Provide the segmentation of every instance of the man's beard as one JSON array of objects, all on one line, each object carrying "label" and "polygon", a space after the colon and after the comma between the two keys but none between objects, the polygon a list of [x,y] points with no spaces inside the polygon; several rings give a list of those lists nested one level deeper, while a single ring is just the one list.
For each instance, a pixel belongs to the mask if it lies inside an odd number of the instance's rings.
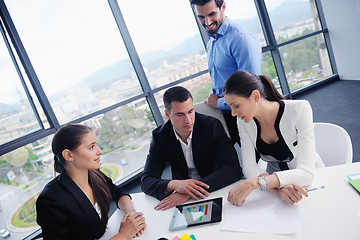
[{"label": "man's beard", "polygon": [[203,24],[203,26],[206,30],[208,33],[208,34],[215,35],[218,29],[218,25],[219,23],[220,22],[216,21],[214,22],[209,26],[216,25],[216,28],[214,29],[209,30],[206,26],[206,24]]}]

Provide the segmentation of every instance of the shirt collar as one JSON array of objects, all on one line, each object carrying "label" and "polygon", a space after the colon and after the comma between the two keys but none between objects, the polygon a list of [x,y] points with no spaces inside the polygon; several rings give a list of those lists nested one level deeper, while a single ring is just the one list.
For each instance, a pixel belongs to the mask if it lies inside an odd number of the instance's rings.
[{"label": "shirt collar", "polygon": [[[174,128],[173,126],[173,129],[176,139],[184,143],[180,137],[179,137]],[[192,131],[187,139],[188,144],[190,141],[188,141],[192,139],[192,137],[193,131]]]},{"label": "shirt collar", "polygon": [[216,39],[219,35],[225,35],[230,24],[230,19],[226,16],[226,17],[224,21],[221,25],[217,32],[216,31],[215,38],[213,35],[209,34],[209,36]]}]

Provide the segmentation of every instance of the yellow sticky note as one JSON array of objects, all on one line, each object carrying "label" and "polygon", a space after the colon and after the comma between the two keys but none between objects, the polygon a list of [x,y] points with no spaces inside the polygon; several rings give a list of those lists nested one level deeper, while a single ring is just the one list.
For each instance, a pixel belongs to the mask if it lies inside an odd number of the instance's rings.
[{"label": "yellow sticky note", "polygon": [[182,240],[192,240],[192,239],[188,234],[185,234],[179,238]]}]

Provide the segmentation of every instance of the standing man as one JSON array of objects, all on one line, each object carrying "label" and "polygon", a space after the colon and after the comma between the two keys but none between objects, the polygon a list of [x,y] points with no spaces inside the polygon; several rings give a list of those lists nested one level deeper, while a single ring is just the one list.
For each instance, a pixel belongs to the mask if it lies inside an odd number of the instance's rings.
[{"label": "standing man", "polygon": [[208,105],[214,108],[219,108],[223,113],[229,132],[234,145],[237,141],[240,146],[240,140],[237,125],[237,118],[231,115],[230,107],[226,104],[222,94],[222,89],[229,76],[236,71],[243,70],[259,75],[261,66],[261,48],[260,43],[257,37],[243,27],[231,21],[225,14],[226,3],[222,0],[190,0],[191,5],[193,6],[200,22],[208,33],[210,38],[207,44],[208,67],[212,83],[212,92],[204,102]]},{"label": "standing man", "polygon": [[[152,134],[152,140],[141,180],[141,188],[147,194],[161,200],[159,204],[154,208],[157,210],[164,210],[183,203],[192,198],[197,200],[208,196],[209,192],[217,190],[230,184],[240,179],[242,174],[237,155],[234,147],[230,139],[228,138],[222,125],[218,119],[205,115],[195,113],[192,96],[188,90],[179,86],[168,89],[165,93],[163,97],[165,108],[165,114],[168,119],[168,121],[154,130]],[[167,163],[171,166],[172,179],[162,179],[161,177]]]}]

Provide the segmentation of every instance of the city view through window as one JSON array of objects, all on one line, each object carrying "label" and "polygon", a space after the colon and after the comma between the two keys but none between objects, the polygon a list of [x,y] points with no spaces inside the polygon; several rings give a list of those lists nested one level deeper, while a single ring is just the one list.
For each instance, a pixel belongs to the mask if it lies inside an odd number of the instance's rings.
[{"label": "city view through window", "polygon": [[[157,125],[146,96],[139,97],[144,91],[108,4],[107,1],[89,2],[85,0],[74,1],[66,0],[45,3],[39,0],[25,2],[5,1],[10,14],[39,80],[58,122],[62,125],[71,122],[77,122],[81,118],[83,123],[95,130],[103,153],[101,160],[101,169],[118,184],[142,172],[151,139],[151,132]],[[192,78],[191,76],[207,70],[206,52],[190,6],[187,1],[178,0],[174,1],[159,0],[146,6],[146,10],[135,13],[141,1],[117,1],[121,10],[130,35],[140,59],[147,81],[152,89],[156,89],[179,80],[190,77],[188,81],[183,81],[178,84],[191,90],[195,103],[202,102],[211,91],[211,82],[208,72]],[[35,205],[36,198],[43,188],[54,176],[51,142],[53,135],[49,135],[17,149],[0,156],[0,229],[7,229],[11,234],[9,239],[22,239],[37,229]],[[0,41],[0,74],[0,84],[5,87],[0,89],[0,146],[50,126],[47,118],[36,96],[27,76],[20,62],[18,68],[14,66],[12,58],[4,41]],[[331,75],[332,71],[323,34],[319,33],[304,39],[280,46],[279,51],[290,90],[295,91]],[[278,45],[321,29],[316,8],[312,0],[305,1],[286,0],[282,1],[265,1]],[[245,1],[227,0],[228,17],[242,24],[257,35],[263,47],[268,45],[260,24],[254,1]],[[262,73],[270,77],[281,93],[282,92],[271,50],[262,54]],[[173,9],[175,3],[177,11],[183,11],[182,18],[175,18],[158,8],[158,4]],[[154,94],[157,105],[163,115],[162,96],[166,89],[161,89]],[[152,27],[145,27],[142,19],[152,19]],[[286,14],[295,5],[300,14]],[[87,116],[109,107],[109,111],[102,112],[92,117]],[[118,107],[111,107],[117,103],[135,98]],[[249,10],[247,14],[235,14],[242,11],[246,5]]]}]

